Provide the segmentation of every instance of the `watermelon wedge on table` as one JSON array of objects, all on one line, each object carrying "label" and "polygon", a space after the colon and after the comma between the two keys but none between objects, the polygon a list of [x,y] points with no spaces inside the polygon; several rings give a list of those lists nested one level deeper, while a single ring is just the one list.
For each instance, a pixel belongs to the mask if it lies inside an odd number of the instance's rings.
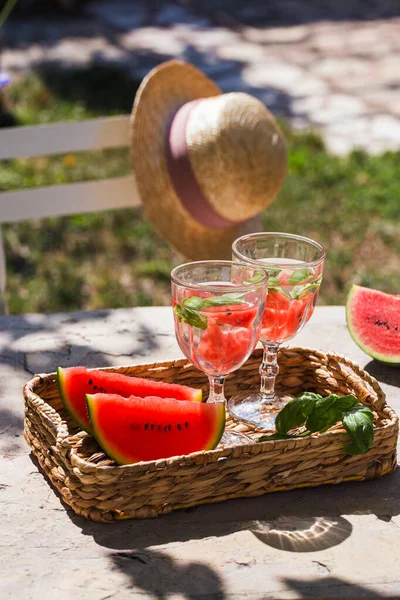
[{"label": "watermelon wedge on table", "polygon": [[88,413],[94,436],[104,451],[120,465],[183,455],[198,451],[214,449],[220,440],[225,427],[225,403],[200,403],[168,398],[164,399],[153,397],[140,398],[133,396],[126,398],[117,395],[103,394],[87,394],[86,399]]},{"label": "watermelon wedge on table", "polygon": [[346,318],[348,329],[354,341],[365,353],[379,361],[395,365],[400,365],[400,294],[390,294],[374,289],[367,288],[353,284],[347,297],[346,308]]},{"label": "watermelon wedge on table", "polygon": [[162,398],[173,398],[177,400],[184,400],[198,402],[202,401],[202,390],[178,384],[172,384],[147,378],[130,377],[122,374],[98,370],[89,370],[84,367],[59,368],[57,372],[57,379],[60,396],[65,407],[79,426],[91,434],[91,429],[88,417],[86,403],[86,394],[94,394],[98,393],[109,394],[117,394],[123,397],[135,396],[143,398],[147,396],[156,396]]}]

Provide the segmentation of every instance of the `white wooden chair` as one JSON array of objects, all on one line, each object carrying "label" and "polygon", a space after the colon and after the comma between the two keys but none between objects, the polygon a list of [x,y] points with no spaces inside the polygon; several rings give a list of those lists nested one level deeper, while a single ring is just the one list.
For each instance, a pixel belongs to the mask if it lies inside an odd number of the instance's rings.
[{"label": "white wooden chair", "polygon": [[[138,206],[140,201],[133,174],[119,178],[55,185],[44,187],[0,192],[0,313],[8,313],[5,299],[6,277],[6,260],[1,234],[1,223],[16,222],[22,220],[84,213],[88,212]],[[129,116],[116,116],[77,122],[69,122],[38,126],[9,128],[0,129],[0,161],[9,159],[95,150],[127,146],[129,141]]]}]

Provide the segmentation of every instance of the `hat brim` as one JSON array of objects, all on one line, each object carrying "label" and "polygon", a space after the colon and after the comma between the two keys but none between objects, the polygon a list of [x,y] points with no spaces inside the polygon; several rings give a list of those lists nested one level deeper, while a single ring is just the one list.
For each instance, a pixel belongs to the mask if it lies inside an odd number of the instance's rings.
[{"label": "hat brim", "polygon": [[165,151],[167,129],[174,114],[181,106],[193,100],[220,95],[222,93],[218,86],[196,68],[184,62],[174,60],[166,62],[152,70],[143,81],[137,93],[132,111],[130,132],[131,152],[137,185],[146,216],[158,233],[186,258],[193,260],[224,258],[231,258],[231,242],[242,235],[259,229],[259,217],[223,230],[207,228],[196,221],[184,207],[176,194],[168,172]]}]

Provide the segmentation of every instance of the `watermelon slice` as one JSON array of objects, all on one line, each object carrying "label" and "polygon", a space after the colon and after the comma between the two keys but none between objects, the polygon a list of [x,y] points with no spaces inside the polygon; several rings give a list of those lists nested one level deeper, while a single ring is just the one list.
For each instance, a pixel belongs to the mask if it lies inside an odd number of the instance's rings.
[{"label": "watermelon slice", "polygon": [[87,394],[86,399],[89,417],[94,437],[106,453],[119,464],[129,464],[141,461],[147,461],[183,455],[202,450],[209,450],[216,447],[223,433],[225,424],[225,403],[201,403],[154,397],[139,398],[134,396],[126,398],[113,394]]},{"label": "watermelon slice", "polygon": [[202,390],[176,384],[170,384],[165,382],[144,378],[131,377],[121,374],[97,370],[89,370],[84,367],[58,368],[57,372],[57,377],[60,396],[66,408],[78,425],[89,433],[91,432],[90,425],[88,418],[85,398],[86,394],[106,393],[111,394],[117,394],[124,397],[128,397],[132,395],[139,397],[153,396],[198,402],[202,402]]},{"label": "watermelon slice", "polygon": [[350,290],[346,305],[346,318],[349,331],[354,340],[363,351],[372,357],[383,362],[395,364],[400,364],[400,295],[392,295],[374,289],[370,289],[357,285],[353,285]]}]

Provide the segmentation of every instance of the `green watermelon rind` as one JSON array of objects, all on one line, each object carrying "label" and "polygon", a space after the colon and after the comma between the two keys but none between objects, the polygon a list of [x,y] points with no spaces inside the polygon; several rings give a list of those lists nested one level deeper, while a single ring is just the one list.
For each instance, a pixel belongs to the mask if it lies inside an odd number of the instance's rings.
[{"label": "green watermelon rind", "polygon": [[351,310],[352,308],[352,300],[358,292],[358,290],[363,287],[353,284],[351,287],[346,300],[346,321],[349,332],[354,341],[366,354],[379,361],[387,364],[394,365],[400,364],[400,355],[396,355],[389,357],[378,352],[377,352],[372,348],[361,341],[353,326]]},{"label": "green watermelon rind", "polygon": [[[121,466],[126,466],[126,459],[116,452],[103,440],[101,435],[98,430],[96,423],[95,415],[92,409],[93,405],[96,401],[91,394],[86,394],[86,403],[89,419],[92,429],[91,434],[96,440],[101,447],[111,459]],[[215,449],[221,438],[225,429],[226,418],[225,409],[223,413],[224,417],[221,420],[220,426],[215,435],[210,441],[209,445],[198,451],[206,451]],[[160,458],[159,460],[168,460]],[[132,465],[136,463],[128,463]],[[153,462],[152,460],[147,462]]]},{"label": "green watermelon rind", "polygon": [[87,423],[83,421],[79,416],[73,409],[73,405],[68,402],[67,396],[64,389],[65,384],[64,369],[61,367],[57,367],[57,383],[60,397],[65,408],[75,422],[80,427],[85,431],[91,435],[91,430]]},{"label": "green watermelon rind", "polygon": [[114,451],[108,444],[104,442],[101,435],[98,431],[94,411],[92,410],[92,406],[95,402],[91,394],[86,394],[86,403],[89,419],[90,424],[92,429],[91,434],[96,440],[100,446],[108,456],[118,464],[121,465],[126,465],[125,460],[122,456],[118,456]]}]

